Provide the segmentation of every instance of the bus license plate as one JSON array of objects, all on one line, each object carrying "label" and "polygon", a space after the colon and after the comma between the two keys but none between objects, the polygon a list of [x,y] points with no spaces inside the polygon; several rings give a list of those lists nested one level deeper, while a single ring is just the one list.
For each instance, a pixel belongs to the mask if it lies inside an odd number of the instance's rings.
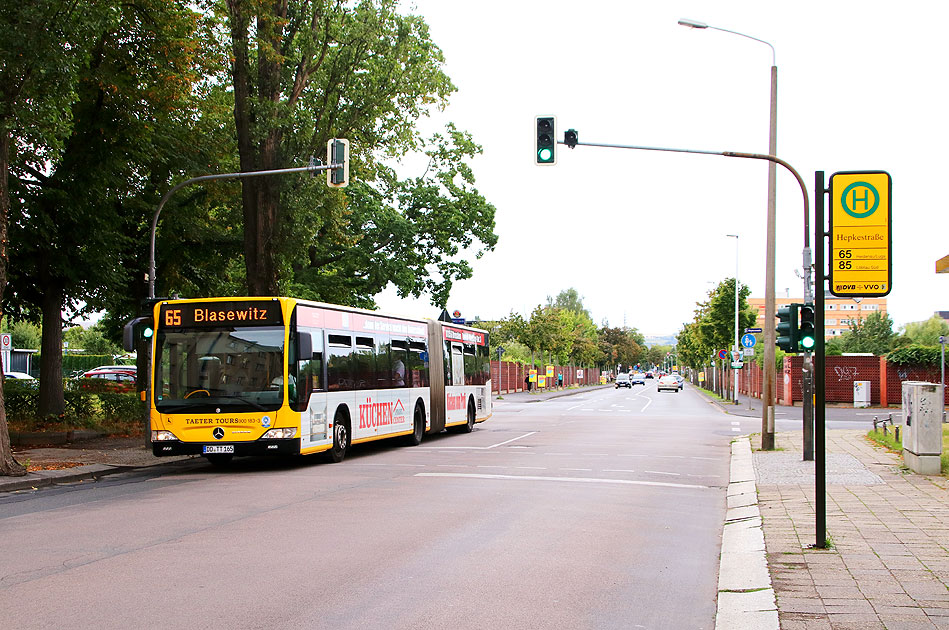
[{"label": "bus license plate", "polygon": [[204,445],[203,448],[203,454],[234,454],[234,445]]}]

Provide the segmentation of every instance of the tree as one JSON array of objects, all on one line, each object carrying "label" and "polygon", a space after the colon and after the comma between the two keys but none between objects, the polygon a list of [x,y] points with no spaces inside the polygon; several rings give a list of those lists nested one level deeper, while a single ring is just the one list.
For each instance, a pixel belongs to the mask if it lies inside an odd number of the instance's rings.
[{"label": "tree", "polygon": [[144,225],[151,214],[141,197],[168,182],[170,160],[184,161],[184,144],[202,144],[183,133],[172,133],[193,120],[193,89],[200,78],[206,37],[200,17],[183,1],[149,0],[97,2],[98,20],[87,25],[81,37],[74,37],[67,43],[85,52],[81,60],[75,63],[68,125],[62,127],[57,151],[23,151],[12,165],[17,200],[11,232],[13,269],[10,279],[16,297],[8,308],[43,322],[38,410],[41,415],[59,415],[65,408],[62,381],[62,311],[83,303],[87,309],[101,308],[108,293],[124,283],[128,267],[123,264],[123,252],[129,247],[125,227]]},{"label": "tree", "polygon": [[[61,147],[65,129],[70,126],[70,106],[75,99],[75,80],[77,68],[86,56],[89,28],[102,18],[104,9],[101,5],[79,6],[78,2],[67,0],[36,0],[32,2],[0,2],[0,80],[0,303],[6,312],[5,290],[8,284],[11,198],[10,183],[11,173],[10,164],[19,161],[24,154],[47,160],[54,159]],[[26,474],[26,469],[13,459],[1,387],[0,390],[0,474],[17,476]]]},{"label": "tree", "polygon": [[[949,335],[949,323],[937,315],[933,315],[932,317],[921,322],[913,322],[909,323],[904,326],[902,335],[914,345],[920,345],[929,346],[938,345],[938,340],[939,336],[945,336]],[[903,343],[899,345],[911,345]]]},{"label": "tree", "polygon": [[589,312],[583,307],[582,299],[577,290],[573,288],[569,288],[560,292],[555,299],[548,296],[548,306],[564,309],[580,314],[584,314],[590,319]]},{"label": "tree", "polygon": [[841,351],[853,353],[860,352],[864,353],[868,352],[879,356],[883,356],[890,351],[892,342],[896,336],[892,329],[893,322],[889,315],[877,311],[872,313],[865,319],[851,322],[849,330],[835,340],[835,346],[839,347]]},{"label": "tree", "polygon": [[[313,154],[324,157],[326,141],[334,137],[350,138],[352,183],[345,195],[300,181],[263,177],[242,180],[243,233],[247,291],[253,295],[288,294],[372,307],[372,296],[392,281],[401,295],[432,293],[433,303],[444,306],[453,280],[470,276],[470,266],[460,252],[476,257],[494,246],[494,209],[473,187],[473,173],[463,160],[481,151],[468,135],[452,128],[423,142],[415,122],[432,107],[443,107],[454,87],[442,71],[443,57],[421,17],[398,14],[396,0],[362,0],[351,4],[336,0],[294,0],[270,4],[241,0],[227,0],[225,22],[232,52],[231,76],[234,99],[234,120],[241,171],[278,169]],[[401,180],[382,162],[424,148],[430,164],[423,176]],[[433,266],[439,276],[428,274]]]},{"label": "tree", "polygon": [[[735,279],[731,278],[722,281],[714,290],[710,292],[708,303],[700,304],[701,316],[698,320],[698,329],[702,343],[714,349],[731,348],[735,342]],[[740,285],[738,307],[739,313],[738,330],[755,325],[757,318],[757,312],[748,306],[747,301],[750,290],[747,285]]]}]

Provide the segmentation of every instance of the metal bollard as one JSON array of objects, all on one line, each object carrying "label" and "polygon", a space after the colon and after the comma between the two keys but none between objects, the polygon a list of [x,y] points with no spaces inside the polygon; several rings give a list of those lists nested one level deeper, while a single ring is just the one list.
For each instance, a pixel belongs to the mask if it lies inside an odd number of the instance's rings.
[{"label": "metal bollard", "polygon": [[878,421],[878,417],[874,415],[873,420],[873,427],[875,433],[877,430]]},{"label": "metal bollard", "polygon": [[894,428],[895,440],[896,442],[900,442],[900,428],[901,427],[897,426]]}]

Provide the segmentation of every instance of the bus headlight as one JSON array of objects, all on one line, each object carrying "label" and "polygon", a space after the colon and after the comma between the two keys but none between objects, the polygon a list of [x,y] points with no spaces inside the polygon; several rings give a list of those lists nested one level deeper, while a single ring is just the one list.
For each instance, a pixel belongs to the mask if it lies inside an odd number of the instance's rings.
[{"label": "bus headlight", "polygon": [[178,439],[172,432],[164,430],[153,430],[151,433],[151,439],[153,442],[158,441],[165,441],[176,440]]},{"label": "bus headlight", "polygon": [[296,433],[296,428],[275,428],[267,431],[260,439],[286,439],[295,437]]}]

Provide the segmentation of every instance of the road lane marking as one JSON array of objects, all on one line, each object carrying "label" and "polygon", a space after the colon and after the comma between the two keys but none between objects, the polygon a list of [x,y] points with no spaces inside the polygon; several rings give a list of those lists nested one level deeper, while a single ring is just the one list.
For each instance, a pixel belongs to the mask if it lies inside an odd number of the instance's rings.
[{"label": "road lane marking", "polygon": [[414,475],[416,477],[468,478],[473,479],[502,480],[543,481],[578,483],[592,483],[634,485],[688,489],[711,489],[710,486],[664,482],[600,478],[575,477],[531,476],[523,475],[503,475],[468,473],[451,473],[421,472]]},{"label": "road lane marking", "polygon": [[653,401],[653,399],[649,398],[647,398],[648,402],[646,404],[640,411],[640,413],[643,413],[650,405]]},{"label": "road lane marking", "polygon": [[559,470],[565,471],[578,472],[592,472],[593,469],[585,468],[560,468]]},{"label": "road lane marking", "polygon": [[618,472],[631,473],[635,473],[636,471],[635,470],[627,469],[604,469],[603,473],[604,472]]},{"label": "road lane marking", "polygon": [[545,467],[525,466],[517,466],[514,468],[519,469],[523,469],[542,470],[547,470],[547,468]]},{"label": "road lane marking", "polygon": [[486,450],[493,449],[530,436],[537,433],[537,431],[533,431],[505,441],[488,446],[439,446],[419,447],[412,450],[421,450],[425,449],[432,450]]},{"label": "road lane marking", "polygon": [[681,474],[679,473],[674,472],[652,471],[648,470],[644,470],[645,473],[652,474],[664,475],[673,476],[681,476]]}]

